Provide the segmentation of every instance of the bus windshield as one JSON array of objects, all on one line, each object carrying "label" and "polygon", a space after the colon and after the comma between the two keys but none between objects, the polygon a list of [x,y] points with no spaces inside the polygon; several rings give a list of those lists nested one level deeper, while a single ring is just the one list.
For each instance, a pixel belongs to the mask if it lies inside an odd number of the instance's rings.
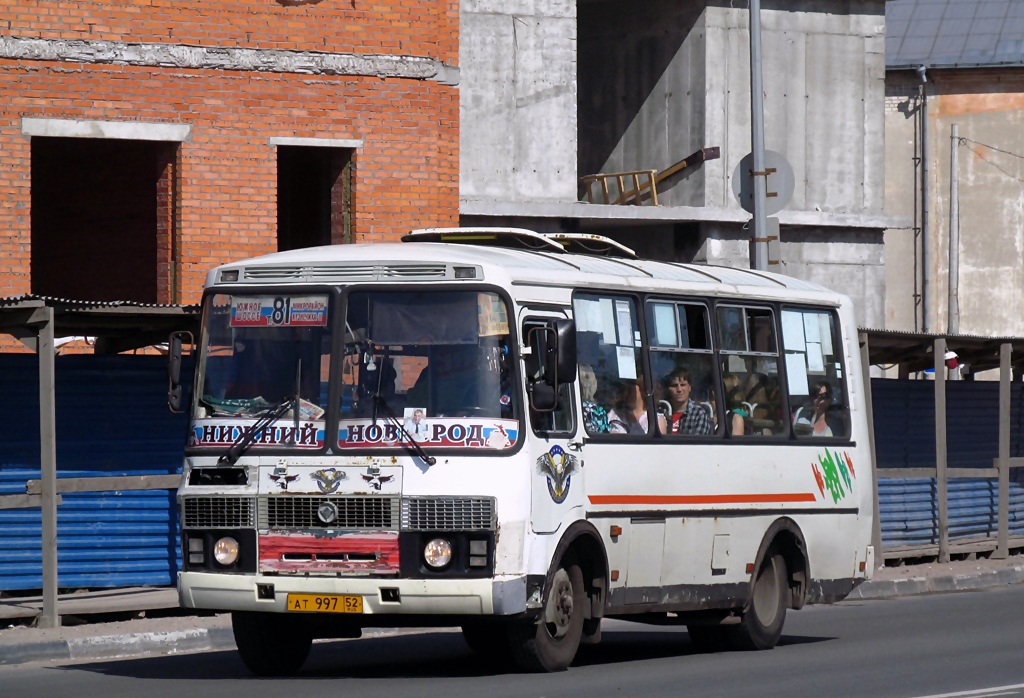
[{"label": "bus windshield", "polygon": [[216,294],[207,298],[204,310],[203,343],[191,445],[198,447],[230,445],[258,420],[273,413],[280,418],[262,430],[253,446],[320,448],[324,445],[324,417],[327,410],[328,379],[330,370],[331,335],[327,294],[251,295]]},{"label": "bus windshield", "polygon": [[396,291],[356,290],[347,297],[338,448],[387,445],[397,440],[413,439],[423,446],[508,448],[516,441],[517,409],[511,372],[511,338],[506,304],[497,293],[474,291]]}]

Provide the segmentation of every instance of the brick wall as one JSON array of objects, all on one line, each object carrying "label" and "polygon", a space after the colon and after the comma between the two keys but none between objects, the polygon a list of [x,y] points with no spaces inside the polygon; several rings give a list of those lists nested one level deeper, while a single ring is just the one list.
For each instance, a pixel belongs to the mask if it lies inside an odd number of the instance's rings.
[{"label": "brick wall", "polygon": [[[458,1],[326,0],[314,5],[286,6],[272,0],[224,1],[126,0],[106,2],[21,2],[0,6],[0,41],[38,40],[51,51],[56,41],[85,42],[81,60],[44,60],[46,53],[0,61],[0,297],[31,292],[30,138],[22,134],[23,117],[104,121],[164,122],[191,125],[191,133],[161,180],[161,192],[173,182],[177,189],[173,210],[165,196],[158,201],[159,225],[175,227],[176,255],[162,230],[158,240],[157,285],[167,302],[196,302],[208,268],[222,262],[276,250],[276,148],[268,143],[271,137],[350,139],[363,141],[354,158],[353,243],[393,240],[413,226],[458,224],[458,89],[435,78],[292,72],[281,68],[257,71],[135,64],[130,60],[105,59],[99,40],[130,45],[203,47],[208,50],[248,48],[266,57],[268,50],[425,59],[444,67],[458,64]],[[167,268],[175,255],[176,269]]]}]

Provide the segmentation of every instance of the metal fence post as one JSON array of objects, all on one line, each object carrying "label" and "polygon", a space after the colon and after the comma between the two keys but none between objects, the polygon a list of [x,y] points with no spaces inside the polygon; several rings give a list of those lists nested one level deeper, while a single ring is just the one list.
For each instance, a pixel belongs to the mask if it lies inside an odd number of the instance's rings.
[{"label": "metal fence post", "polygon": [[1009,526],[1009,468],[1010,446],[1011,376],[1011,357],[1012,345],[1004,342],[1000,347],[999,429],[998,462],[998,517],[997,546],[993,556],[998,559],[1005,559],[1009,554],[1008,530]]},{"label": "metal fence post", "polygon": [[947,471],[946,396],[945,363],[946,340],[940,337],[935,339],[933,347],[934,371],[936,468],[936,493],[938,512],[938,562],[949,562],[948,488]]},{"label": "metal fence post", "polygon": [[873,510],[871,542],[875,552],[875,564],[876,568],[884,567],[884,560],[881,535],[877,461],[875,451],[875,437],[873,417],[873,408],[870,372],[870,356],[869,339],[867,333],[859,332],[859,339],[862,364],[861,368],[864,387],[864,401],[867,420],[870,455],[871,459]]},{"label": "metal fence post", "polygon": [[59,617],[57,607],[57,514],[55,424],[54,312],[53,308],[47,306],[44,310],[45,320],[38,330],[37,353],[39,378],[41,483],[43,590],[43,607],[39,622],[39,627],[52,628],[59,626]]}]

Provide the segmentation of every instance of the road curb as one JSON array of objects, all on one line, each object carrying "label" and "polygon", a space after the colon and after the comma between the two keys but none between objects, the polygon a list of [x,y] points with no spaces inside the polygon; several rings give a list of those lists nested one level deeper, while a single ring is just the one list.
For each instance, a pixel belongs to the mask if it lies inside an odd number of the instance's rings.
[{"label": "road curb", "polygon": [[975,590],[1024,583],[1024,565],[1013,568],[968,574],[931,577],[916,577],[894,580],[869,580],[858,587],[846,598],[853,599],[882,599],[927,594]]},{"label": "road curb", "polygon": [[32,642],[19,645],[0,646],[0,666],[5,666],[40,661],[53,661],[99,659],[113,659],[159,655],[168,655],[191,652],[235,649],[233,634],[230,628],[198,628],[181,631],[134,633],[122,635],[63,639],[41,642]]},{"label": "road curb", "polygon": [[[81,661],[94,660],[139,658],[209,651],[235,650],[236,646],[231,627],[200,628],[178,631],[161,631],[34,642],[20,644],[0,645],[0,667],[37,662]],[[377,628],[364,630],[362,637],[366,639],[389,637],[452,629],[446,628],[412,628]]]}]

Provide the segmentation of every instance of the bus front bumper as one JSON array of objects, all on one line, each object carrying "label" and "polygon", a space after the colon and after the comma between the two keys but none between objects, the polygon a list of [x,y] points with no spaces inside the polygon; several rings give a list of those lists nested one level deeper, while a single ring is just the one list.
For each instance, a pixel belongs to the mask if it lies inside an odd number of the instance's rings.
[{"label": "bus front bumper", "polygon": [[223,574],[203,572],[178,572],[178,586],[180,607],[226,611],[286,612],[288,594],[344,595],[363,597],[363,614],[501,616],[520,614],[527,610],[527,576],[502,576],[484,579],[396,579],[336,577],[327,578]]}]

